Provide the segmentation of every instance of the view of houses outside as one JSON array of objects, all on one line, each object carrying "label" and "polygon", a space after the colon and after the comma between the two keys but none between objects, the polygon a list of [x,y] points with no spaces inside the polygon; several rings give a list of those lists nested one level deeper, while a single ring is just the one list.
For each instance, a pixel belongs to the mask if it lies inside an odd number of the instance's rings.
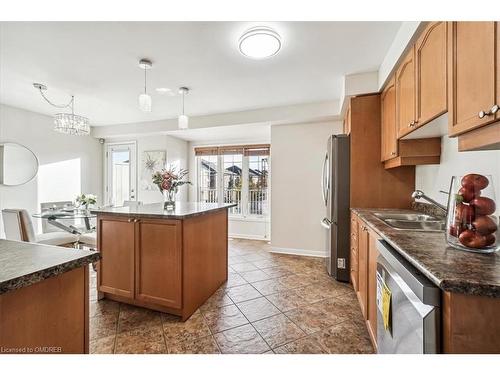
[{"label": "view of houses outside", "polygon": [[[198,188],[199,200],[205,202],[218,202],[219,198],[217,182],[218,173],[223,173],[222,186],[221,191],[223,202],[228,203],[235,203],[238,205],[230,210],[230,213],[236,215],[255,215],[264,216],[268,214],[268,175],[269,171],[268,156],[244,156],[240,154],[234,155],[225,155],[221,156],[221,171],[219,171],[218,158],[216,155],[204,156],[199,156],[199,173]],[[248,179],[245,183],[243,176],[243,161],[246,157],[248,165]],[[242,196],[244,185],[247,184],[248,196],[246,197]],[[243,205],[246,201],[246,209],[245,211]]]}]

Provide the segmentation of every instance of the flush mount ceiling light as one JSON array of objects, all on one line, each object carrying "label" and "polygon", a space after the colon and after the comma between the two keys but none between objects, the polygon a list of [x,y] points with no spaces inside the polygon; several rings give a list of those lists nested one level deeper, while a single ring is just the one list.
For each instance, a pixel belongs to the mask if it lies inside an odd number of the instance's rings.
[{"label": "flush mount ceiling light", "polygon": [[160,87],[159,87],[155,89],[157,93],[161,95],[165,95],[174,96],[175,94],[170,88]]},{"label": "flush mount ceiling light", "polygon": [[186,87],[180,87],[179,90],[179,94],[183,95],[182,96],[182,113],[178,118],[178,125],[179,129],[187,129],[189,124],[189,118],[185,113],[185,95],[189,94],[189,89]]},{"label": "flush mount ceiling light", "polygon": [[146,82],[147,77],[146,75],[147,70],[151,69],[152,67],[152,63],[150,60],[146,59],[141,59],[139,62],[139,67],[144,70],[144,92],[140,94],[139,95],[138,99],[139,107],[143,112],[151,112],[152,108],[152,101],[151,97],[147,92],[147,80]]},{"label": "flush mount ceiling light", "polygon": [[239,38],[239,50],[244,56],[255,59],[262,59],[270,57],[277,54],[281,48],[282,44],[281,38],[279,34],[271,28],[260,26],[248,30]]},{"label": "flush mount ceiling light", "polygon": [[58,113],[54,115],[54,130],[61,133],[72,135],[90,135],[90,129],[88,118],[74,114],[74,106],[75,100],[74,96],[71,96],[71,100],[66,104],[59,105],[54,103],[48,99],[44,93],[47,89],[46,85],[38,83],[33,83],[33,86],[38,89],[42,97],[52,106],[58,108],[71,108],[71,113]]}]

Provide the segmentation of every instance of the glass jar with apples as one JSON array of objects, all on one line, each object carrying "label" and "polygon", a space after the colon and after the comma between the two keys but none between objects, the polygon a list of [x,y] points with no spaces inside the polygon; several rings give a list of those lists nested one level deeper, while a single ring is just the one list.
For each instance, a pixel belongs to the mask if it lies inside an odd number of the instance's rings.
[{"label": "glass jar with apples", "polygon": [[491,175],[483,175],[471,173],[464,176],[453,176],[451,181],[449,195],[446,234],[446,239],[449,245],[457,249],[465,250],[480,253],[491,253],[500,250],[499,233],[499,221],[497,211],[493,182]]}]

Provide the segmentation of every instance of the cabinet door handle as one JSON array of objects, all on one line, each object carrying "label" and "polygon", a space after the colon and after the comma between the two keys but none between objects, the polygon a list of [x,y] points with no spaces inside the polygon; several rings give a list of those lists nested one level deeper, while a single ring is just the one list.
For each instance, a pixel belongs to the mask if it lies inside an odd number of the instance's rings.
[{"label": "cabinet door handle", "polygon": [[396,152],[392,151],[391,154],[393,156],[397,155],[396,154]]},{"label": "cabinet door handle", "polygon": [[136,223],[140,221],[139,219],[134,219],[134,223]]},{"label": "cabinet door handle", "polygon": [[127,221],[129,222],[127,223],[130,223],[134,220],[131,218],[130,217]]},{"label": "cabinet door handle", "polygon": [[481,110],[478,114],[478,117],[481,119],[485,117],[486,116],[490,116],[495,114],[500,108],[497,104],[493,105],[489,111],[485,111]]}]

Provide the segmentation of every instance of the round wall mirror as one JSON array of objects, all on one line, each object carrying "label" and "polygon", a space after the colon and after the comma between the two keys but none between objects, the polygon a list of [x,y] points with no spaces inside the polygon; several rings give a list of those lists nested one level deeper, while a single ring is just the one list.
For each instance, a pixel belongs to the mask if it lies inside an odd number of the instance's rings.
[{"label": "round wall mirror", "polygon": [[38,171],[38,159],[32,151],[24,146],[13,142],[6,142],[4,143],[0,143],[0,185],[9,186],[15,186],[24,184],[32,180],[36,175]]}]

